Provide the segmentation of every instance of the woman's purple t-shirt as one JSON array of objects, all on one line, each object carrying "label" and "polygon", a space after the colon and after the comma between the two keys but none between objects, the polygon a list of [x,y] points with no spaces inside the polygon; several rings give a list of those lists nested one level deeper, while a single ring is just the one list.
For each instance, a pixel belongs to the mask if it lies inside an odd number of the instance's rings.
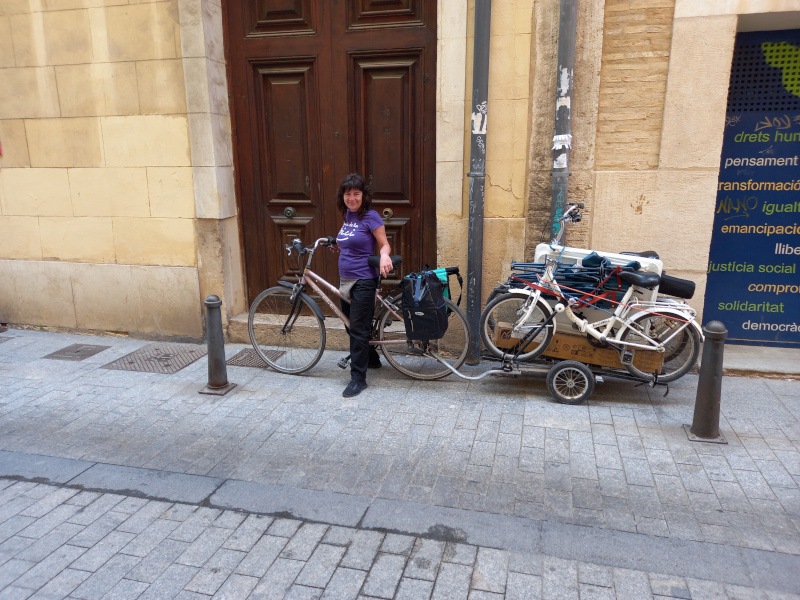
[{"label": "woman's purple t-shirt", "polygon": [[369,210],[360,219],[357,213],[348,210],[345,216],[343,225],[337,236],[337,241],[340,250],[339,265],[339,273],[341,278],[356,279],[366,279],[378,277],[378,270],[369,266],[367,262],[368,258],[374,255],[376,239],[373,233],[375,229],[384,225],[383,221],[375,210]]}]

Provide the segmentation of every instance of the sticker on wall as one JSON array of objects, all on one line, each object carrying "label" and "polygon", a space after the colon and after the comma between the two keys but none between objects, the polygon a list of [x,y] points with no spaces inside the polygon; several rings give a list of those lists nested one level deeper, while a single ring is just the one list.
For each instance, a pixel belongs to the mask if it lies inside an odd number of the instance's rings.
[{"label": "sticker on wall", "polygon": [[472,113],[471,119],[472,121],[472,134],[479,135],[485,135],[487,131],[487,102],[484,101],[476,106],[476,111]]},{"label": "sticker on wall", "polygon": [[704,321],[719,320],[727,326],[729,342],[790,347],[800,346],[800,278],[797,273],[800,255],[800,30],[741,33],[737,35],[732,68],[705,296]]}]

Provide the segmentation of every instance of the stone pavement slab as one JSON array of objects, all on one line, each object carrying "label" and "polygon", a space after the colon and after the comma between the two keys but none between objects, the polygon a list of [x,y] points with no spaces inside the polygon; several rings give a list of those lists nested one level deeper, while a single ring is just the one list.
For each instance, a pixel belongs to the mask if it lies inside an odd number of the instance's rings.
[{"label": "stone pavement slab", "polygon": [[210,496],[224,481],[220,479],[180,473],[103,464],[95,464],[69,481],[70,485],[89,490],[100,489],[104,491],[116,491],[129,494],[136,493],[148,498],[168,498],[172,501],[200,503]]},{"label": "stone pavement slab", "polygon": [[429,506],[410,502],[377,499],[371,505],[361,525],[365,527],[390,531],[394,530],[415,535],[424,535],[451,542],[478,545],[491,545],[515,551],[528,552],[535,552],[540,544],[541,534],[541,522],[536,520],[444,507]]},{"label": "stone pavement slab", "polygon": [[0,470],[7,478],[16,476],[25,479],[56,483],[65,483],[73,479],[91,467],[95,464],[91,462],[54,457],[13,452],[0,451]]},{"label": "stone pavement slab", "polygon": [[259,513],[278,514],[285,514],[293,517],[341,525],[355,526],[361,521],[370,503],[369,499],[322,491],[297,489],[284,486],[251,482],[228,480],[215,491],[208,501],[212,504],[223,508],[237,508]]}]

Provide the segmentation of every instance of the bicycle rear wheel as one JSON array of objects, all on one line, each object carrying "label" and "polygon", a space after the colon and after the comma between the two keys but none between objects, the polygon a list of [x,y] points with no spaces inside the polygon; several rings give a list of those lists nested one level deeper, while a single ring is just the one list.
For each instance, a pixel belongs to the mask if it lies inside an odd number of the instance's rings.
[{"label": "bicycle rear wheel", "polygon": [[324,322],[310,307],[311,299],[305,294],[300,294],[293,306],[291,299],[292,289],[277,285],[262,292],[252,303],[248,316],[248,332],[255,351],[269,366],[282,373],[297,374],[309,370],[319,361],[325,348],[326,336]]},{"label": "bicycle rear wheel", "polygon": [[[500,295],[487,304],[481,315],[479,328],[483,344],[496,356],[500,358],[514,353],[513,343],[519,343],[520,339],[508,339],[509,347],[500,347],[496,332],[497,327],[510,328],[522,318],[533,300],[531,296],[513,292]],[[553,335],[553,323],[551,322],[529,341],[524,351],[520,353],[518,359],[522,361],[530,360],[538,356],[548,348]],[[521,324],[520,331],[521,336],[542,324],[551,312],[544,300],[538,298],[528,319]]]},{"label": "bicycle rear wheel", "polygon": [[[380,345],[381,350],[389,363],[399,371],[415,379],[428,380],[440,379],[452,372],[429,353],[434,352],[454,368],[458,369],[465,361],[469,346],[469,329],[463,312],[450,299],[444,299],[448,310],[448,327],[444,336],[439,340],[413,341],[407,339],[404,322],[393,315],[391,311],[384,311],[379,318],[378,331],[378,340],[388,342]],[[398,315],[403,314],[398,303],[396,311]]]},{"label": "bicycle rear wheel", "polygon": [[[658,380],[665,383],[677,380],[688,372],[696,363],[700,348],[700,337],[695,328],[691,324],[687,324],[673,315],[664,313],[641,313],[629,321],[630,327],[626,328],[620,338],[621,342],[645,344],[649,343],[643,335],[665,345],[663,368]],[[642,371],[632,364],[624,364],[625,368],[635,377],[646,380],[652,379],[653,374]]]}]

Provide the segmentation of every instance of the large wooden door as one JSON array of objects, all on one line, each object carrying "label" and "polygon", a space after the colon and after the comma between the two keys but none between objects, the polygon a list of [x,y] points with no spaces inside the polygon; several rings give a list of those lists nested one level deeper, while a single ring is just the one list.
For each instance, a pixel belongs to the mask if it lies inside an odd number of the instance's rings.
[{"label": "large wooden door", "polygon": [[[243,228],[248,295],[250,299],[279,279],[291,280],[297,273],[285,259],[284,245],[297,236],[306,243],[327,235],[337,235],[342,219],[336,208],[336,190],[343,175],[356,170],[372,182],[375,209],[382,215],[393,252],[404,255],[404,273],[436,261],[435,212],[435,140],[436,0],[226,0],[226,29],[234,128],[235,162]],[[336,256],[319,252],[314,269],[335,283],[337,277]]]}]

